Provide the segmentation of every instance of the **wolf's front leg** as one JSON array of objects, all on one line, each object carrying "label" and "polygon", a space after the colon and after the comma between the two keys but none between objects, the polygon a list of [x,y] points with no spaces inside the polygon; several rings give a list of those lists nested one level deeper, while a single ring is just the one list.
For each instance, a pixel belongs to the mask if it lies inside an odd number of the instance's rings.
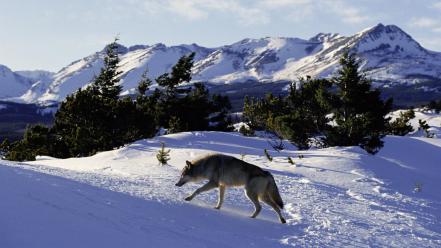
[{"label": "wolf's front leg", "polygon": [[218,185],[217,183],[213,181],[210,181],[206,183],[206,184],[199,188],[189,196],[183,200],[190,201],[197,195],[203,192],[208,191],[217,187],[218,187]]},{"label": "wolf's front leg", "polygon": [[225,186],[221,185],[219,187],[219,195],[218,202],[215,208],[216,209],[220,209],[223,203],[225,190]]}]

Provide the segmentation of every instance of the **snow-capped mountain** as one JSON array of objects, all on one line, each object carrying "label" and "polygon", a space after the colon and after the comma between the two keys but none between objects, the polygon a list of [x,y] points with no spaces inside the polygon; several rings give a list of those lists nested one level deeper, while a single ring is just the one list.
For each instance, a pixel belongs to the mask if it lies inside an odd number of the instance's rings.
[{"label": "snow-capped mountain", "polygon": [[[418,85],[427,81],[441,78],[441,53],[430,51],[424,48],[416,41],[397,26],[379,24],[348,37],[335,34],[327,34],[321,33],[309,39],[289,38],[275,38],[247,39],[228,45],[215,48],[206,48],[193,44],[189,45],[167,46],[160,44],[150,46],[140,45],[129,47],[120,46],[119,51],[121,60],[120,64],[121,76],[124,94],[132,93],[136,87],[142,73],[148,69],[148,76],[153,79],[169,70],[181,56],[192,52],[196,53],[195,64],[193,71],[193,80],[219,85],[248,82],[288,82],[308,75],[315,77],[326,77],[332,74],[337,69],[340,56],[345,48],[357,53],[361,61],[361,69],[380,87],[393,87],[399,85]],[[105,49],[68,65],[52,76],[50,80],[41,80],[37,82],[24,94],[19,97],[19,101],[44,103],[63,100],[67,95],[88,84],[99,72],[103,64]]]},{"label": "snow-capped mountain", "polygon": [[[168,47],[162,44],[158,44],[151,46],[147,46],[139,45],[127,48],[121,45],[117,48],[120,56],[120,70],[123,72],[121,82],[124,87],[125,94],[130,93],[136,86],[143,73],[148,70],[148,76],[154,78],[168,71],[176,62],[182,56],[196,51],[196,60],[199,60],[208,55],[212,50],[207,48],[200,47],[194,44]],[[46,81],[40,81],[33,85],[31,89],[19,98],[25,102],[36,102],[40,103],[57,102],[62,100],[68,95],[91,82],[95,76],[99,74],[102,67],[105,54],[105,48],[103,50],[79,60],[78,60],[63,68],[52,76],[52,80],[48,85]]]},{"label": "snow-capped mountain", "polygon": [[52,72],[43,70],[23,70],[21,71],[13,71],[16,73],[31,80],[34,84],[35,83],[39,81],[52,81],[53,77],[53,75],[56,73]]},{"label": "snow-capped mountain", "polygon": [[32,84],[31,80],[16,73],[4,65],[0,65],[0,99],[8,98],[22,95],[30,88]]}]

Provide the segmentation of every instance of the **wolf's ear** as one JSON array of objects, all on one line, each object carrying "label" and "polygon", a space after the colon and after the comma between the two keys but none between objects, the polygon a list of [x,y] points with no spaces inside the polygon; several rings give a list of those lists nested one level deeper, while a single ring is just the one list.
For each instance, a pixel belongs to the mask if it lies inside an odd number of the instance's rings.
[{"label": "wolf's ear", "polygon": [[192,166],[191,162],[190,161],[186,161],[186,165],[190,167]]}]

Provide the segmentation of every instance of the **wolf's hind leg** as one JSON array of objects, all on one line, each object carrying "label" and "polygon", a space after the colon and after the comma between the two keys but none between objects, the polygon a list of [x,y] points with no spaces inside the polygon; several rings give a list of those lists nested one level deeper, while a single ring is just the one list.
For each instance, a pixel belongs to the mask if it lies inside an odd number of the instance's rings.
[{"label": "wolf's hind leg", "polygon": [[218,187],[218,185],[217,183],[213,181],[209,181],[204,185],[196,190],[189,196],[185,198],[186,201],[190,201],[197,195],[206,191],[208,191],[217,187]]},{"label": "wolf's hind leg", "polygon": [[221,185],[219,187],[219,195],[218,202],[215,208],[216,209],[220,209],[223,203],[225,191],[225,186]]},{"label": "wolf's hind leg", "polygon": [[245,190],[247,196],[253,203],[255,207],[255,211],[254,212],[251,216],[251,218],[255,218],[260,212],[261,210],[261,206],[259,202],[257,194],[248,189]]},{"label": "wolf's hind leg", "polygon": [[286,221],[283,217],[281,213],[281,211],[278,205],[271,199],[269,195],[267,195],[261,200],[263,201],[274,209],[274,210],[278,215],[279,219],[281,223],[286,223]]}]

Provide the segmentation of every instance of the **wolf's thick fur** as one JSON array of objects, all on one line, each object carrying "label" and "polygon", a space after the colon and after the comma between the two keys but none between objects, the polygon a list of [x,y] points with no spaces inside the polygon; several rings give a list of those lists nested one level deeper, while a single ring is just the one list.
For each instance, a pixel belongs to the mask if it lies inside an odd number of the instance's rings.
[{"label": "wolf's thick fur", "polygon": [[261,206],[259,200],[264,202],[272,207],[278,215],[281,222],[287,223],[281,214],[281,210],[284,205],[273,177],[269,172],[263,170],[257,166],[245,162],[234,157],[220,154],[214,154],[203,157],[192,162],[186,161],[187,165],[183,169],[180,179],[175,185],[179,187],[188,182],[194,182],[208,179],[208,182],[189,196],[184,199],[189,202],[197,195],[203,192],[217,188],[219,189],[219,197],[218,202],[215,208],[220,209],[224,199],[225,187],[244,186],[246,195],[254,203],[255,210],[251,217],[255,218],[261,210]]}]

